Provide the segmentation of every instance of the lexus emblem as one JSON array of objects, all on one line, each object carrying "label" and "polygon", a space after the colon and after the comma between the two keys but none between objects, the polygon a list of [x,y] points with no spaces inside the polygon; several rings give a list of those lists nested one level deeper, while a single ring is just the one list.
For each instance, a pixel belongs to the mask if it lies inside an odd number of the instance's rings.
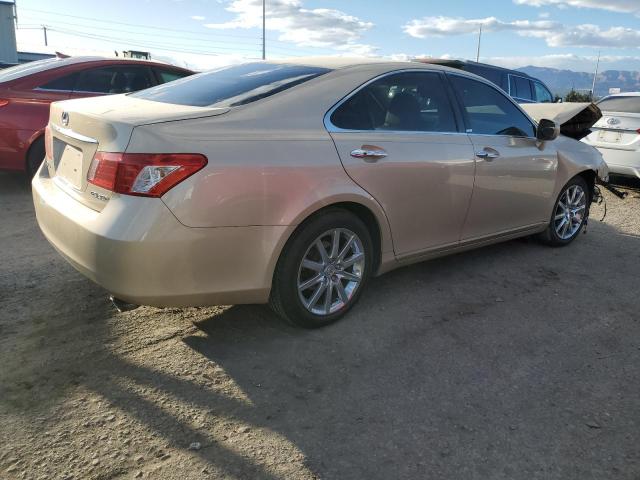
[{"label": "lexus emblem", "polygon": [[62,111],[61,119],[62,123],[64,126],[68,126],[69,122],[69,116],[68,112],[64,111],[63,113]]},{"label": "lexus emblem", "polygon": [[606,122],[609,125],[616,125],[620,123],[620,120],[616,118],[611,117],[607,119]]}]

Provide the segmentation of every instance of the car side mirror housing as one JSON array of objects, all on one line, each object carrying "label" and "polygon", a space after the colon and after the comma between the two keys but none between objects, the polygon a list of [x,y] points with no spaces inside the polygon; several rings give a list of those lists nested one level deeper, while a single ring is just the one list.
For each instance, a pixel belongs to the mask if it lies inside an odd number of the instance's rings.
[{"label": "car side mirror housing", "polygon": [[542,119],[539,123],[537,129],[536,136],[539,141],[550,141],[555,140],[559,136],[560,132],[560,126],[555,122],[551,120],[546,119]]}]

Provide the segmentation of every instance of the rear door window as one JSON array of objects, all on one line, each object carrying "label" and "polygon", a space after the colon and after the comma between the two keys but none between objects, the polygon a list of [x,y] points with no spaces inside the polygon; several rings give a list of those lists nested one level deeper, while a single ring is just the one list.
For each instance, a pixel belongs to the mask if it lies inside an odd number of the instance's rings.
[{"label": "rear door window", "polygon": [[275,94],[331,71],[330,69],[309,66],[288,64],[273,64],[260,62],[231,66],[208,72],[186,77],[166,85],[161,85],[133,95],[132,96],[149,100],[174,104],[196,106],[236,106],[246,104]]},{"label": "rear door window", "polygon": [[441,75],[437,73],[425,72],[405,72],[385,76],[364,87],[341,105],[332,114],[330,120],[335,127],[346,130],[414,131],[431,132],[458,132],[453,111]]},{"label": "rear door window", "polygon": [[535,126],[514,104],[503,92],[487,84],[473,79],[451,74],[450,78],[464,109],[467,126],[467,133],[473,134],[496,135],[526,137],[535,137]]},{"label": "rear door window", "polygon": [[147,88],[154,85],[149,68],[140,66],[113,66],[88,70],[81,72],[78,83],[75,91],[84,92],[110,94],[119,94],[132,92]]},{"label": "rear door window", "polygon": [[530,79],[518,76],[512,75],[510,77],[510,93],[512,97],[519,99],[532,101],[533,99]]}]

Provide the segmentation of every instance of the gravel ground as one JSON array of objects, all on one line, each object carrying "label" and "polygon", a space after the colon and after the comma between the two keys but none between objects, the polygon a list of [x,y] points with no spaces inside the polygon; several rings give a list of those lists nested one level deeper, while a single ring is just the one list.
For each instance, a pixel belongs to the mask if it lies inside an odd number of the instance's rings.
[{"label": "gravel ground", "polygon": [[607,194],[608,214],[602,223],[603,207],[594,207],[589,231],[568,248],[552,249],[528,240],[510,242],[401,269],[374,280],[356,308],[344,321],[319,331],[303,331],[286,326],[263,307],[252,306],[165,310],[144,307],[120,315],[106,302],[106,293],[69,267],[44,240],[35,223],[30,193],[22,177],[0,174],[0,478],[73,479],[155,478],[184,480],[210,478],[259,479],[640,479],[640,184],[633,184],[626,202]]}]

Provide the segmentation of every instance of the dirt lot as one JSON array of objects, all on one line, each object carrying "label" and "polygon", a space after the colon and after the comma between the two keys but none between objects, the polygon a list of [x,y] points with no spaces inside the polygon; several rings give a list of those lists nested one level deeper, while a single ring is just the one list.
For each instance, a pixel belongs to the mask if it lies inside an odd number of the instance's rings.
[{"label": "dirt lot", "polygon": [[0,478],[83,479],[147,478],[187,480],[205,478],[262,479],[640,479],[640,189],[623,203],[609,195],[606,223],[597,222],[603,208],[594,208],[589,232],[568,248],[551,249],[525,239],[408,267],[374,280],[357,309],[343,322],[315,332],[286,327],[264,307],[245,307],[160,310],[147,307],[119,315],[106,301],[106,293],[70,268],[45,241],[35,223],[29,190],[20,176],[0,176]]}]

